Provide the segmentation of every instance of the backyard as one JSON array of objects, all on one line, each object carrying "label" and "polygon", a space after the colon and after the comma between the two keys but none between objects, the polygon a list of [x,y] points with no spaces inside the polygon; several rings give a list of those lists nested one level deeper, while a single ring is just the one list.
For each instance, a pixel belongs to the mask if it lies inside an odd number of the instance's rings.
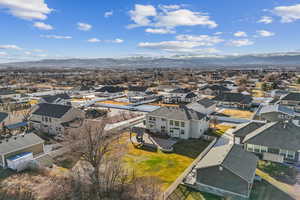
[{"label": "backyard", "polygon": [[125,138],[120,141],[127,143],[127,151],[123,159],[124,161],[124,165],[129,169],[133,169],[138,177],[148,176],[153,177],[157,177],[161,184],[163,190],[165,190],[170,184],[174,182],[179,175],[183,172],[204,149],[208,146],[209,142],[201,140],[190,140],[180,141],[174,145],[174,153],[163,153],[159,151],[156,152],[144,150],[136,148],[130,143],[129,138],[129,134],[125,134]]},{"label": "backyard", "polygon": [[240,110],[228,109],[224,109],[221,111],[219,112],[230,117],[235,118],[239,118],[250,119],[252,117],[253,113],[249,111]]},{"label": "backyard", "polygon": [[268,162],[260,160],[258,164],[258,169],[259,169],[266,173],[277,180],[288,184],[295,184],[296,179],[297,171],[294,167],[292,167],[278,163]]}]

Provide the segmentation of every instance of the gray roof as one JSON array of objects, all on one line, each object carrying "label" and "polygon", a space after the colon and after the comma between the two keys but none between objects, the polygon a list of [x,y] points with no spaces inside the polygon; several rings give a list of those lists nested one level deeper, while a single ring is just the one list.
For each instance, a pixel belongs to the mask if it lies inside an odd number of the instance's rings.
[{"label": "gray roof", "polygon": [[68,94],[64,93],[60,94],[52,95],[48,95],[41,97],[48,103],[52,103],[58,100],[59,99],[70,100],[71,98]]},{"label": "gray roof", "polygon": [[4,112],[0,112],[0,123],[1,123],[8,117],[8,113]]},{"label": "gray roof", "polygon": [[235,129],[232,134],[238,137],[244,137],[249,134],[256,130],[257,129],[265,125],[265,123],[263,122],[257,122],[251,121],[253,122],[250,122],[242,124]]},{"label": "gray roof", "polygon": [[288,94],[281,99],[282,100],[298,101],[300,101],[300,93],[290,93]]},{"label": "gray roof", "polygon": [[228,145],[214,146],[208,153],[199,163],[196,167],[197,171],[197,182],[198,182],[218,188],[229,191],[248,196],[249,192],[249,184],[253,182],[255,172],[258,159],[255,155],[245,151],[241,146],[229,144]]},{"label": "gray roof", "polygon": [[158,109],[147,114],[147,115],[151,115],[155,116],[164,117],[169,119],[186,121],[191,120],[200,120],[207,116],[206,115],[188,108],[184,106],[185,107],[162,107]]},{"label": "gray roof", "polygon": [[68,112],[72,107],[70,106],[56,104],[52,104],[42,103],[37,105],[40,106],[31,114],[56,118],[60,118]]},{"label": "gray roof", "polygon": [[246,143],[260,145],[272,148],[276,148],[280,149],[296,151],[300,150],[300,127],[297,126],[292,123],[294,122],[270,122],[272,123],[268,123],[254,131],[246,136],[243,142],[244,143]]},{"label": "gray roof", "polygon": [[1,140],[0,147],[0,154],[6,154],[11,152],[16,151],[19,149],[25,148],[33,145],[42,143],[45,141],[33,133],[29,133],[23,135],[13,136],[6,140],[6,139]]},{"label": "gray roof", "polygon": [[285,106],[278,104],[274,104],[276,105],[265,105],[259,108],[257,112],[256,111],[256,115],[262,114],[265,113],[275,112],[279,112],[290,115],[294,115],[295,114],[294,110],[291,109]]},{"label": "gray roof", "polygon": [[252,97],[249,95],[244,95],[240,93],[229,93],[225,92],[227,93],[222,93],[217,96],[214,98],[212,99],[216,101],[229,102],[245,104],[250,104],[252,101]]},{"label": "gray roof", "polygon": [[225,145],[217,146],[213,147],[208,153],[199,163],[196,167],[199,168],[205,168],[215,166],[221,166],[229,170],[235,174],[242,178],[248,182],[252,181],[258,159],[256,156],[250,153],[245,151],[242,146],[229,144],[230,145]]},{"label": "gray roof", "polygon": [[196,102],[198,103],[205,107],[206,108],[207,108],[215,104],[216,103],[212,100],[207,98],[202,98],[204,99],[200,99],[200,100]]}]

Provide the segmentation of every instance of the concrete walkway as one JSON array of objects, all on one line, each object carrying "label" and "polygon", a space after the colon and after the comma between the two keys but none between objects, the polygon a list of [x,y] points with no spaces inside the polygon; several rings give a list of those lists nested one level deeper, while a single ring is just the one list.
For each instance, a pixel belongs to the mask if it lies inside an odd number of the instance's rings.
[{"label": "concrete walkway", "polygon": [[300,199],[300,193],[296,191],[295,187],[291,185],[285,184],[287,183],[280,182],[275,179],[266,173],[258,169],[256,169],[256,174],[260,176],[263,179],[274,186],[275,187],[284,192],[293,198],[298,199]]}]

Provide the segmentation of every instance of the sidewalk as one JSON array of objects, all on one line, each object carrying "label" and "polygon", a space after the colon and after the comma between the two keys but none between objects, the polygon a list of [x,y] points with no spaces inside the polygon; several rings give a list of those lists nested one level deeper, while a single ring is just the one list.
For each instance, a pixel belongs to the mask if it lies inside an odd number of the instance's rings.
[{"label": "sidewalk", "polygon": [[284,192],[290,196],[296,199],[300,199],[300,194],[296,192],[296,188],[294,186],[283,183],[278,181],[270,176],[266,173],[258,169],[256,169],[256,174],[260,176],[263,179],[274,186],[275,187]]}]

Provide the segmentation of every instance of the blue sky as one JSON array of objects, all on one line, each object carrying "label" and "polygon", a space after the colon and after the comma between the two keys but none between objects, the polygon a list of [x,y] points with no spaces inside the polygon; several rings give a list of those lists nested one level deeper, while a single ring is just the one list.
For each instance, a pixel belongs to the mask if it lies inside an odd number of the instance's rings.
[{"label": "blue sky", "polygon": [[300,25],[300,0],[188,0],[140,0],[136,1],[122,0],[36,0],[0,0],[0,62],[5,62],[54,58],[63,58],[78,57],[82,58],[105,57],[144,56],[162,56],[190,54],[194,55],[221,54],[239,54],[300,51],[300,39],[299,35]]}]

